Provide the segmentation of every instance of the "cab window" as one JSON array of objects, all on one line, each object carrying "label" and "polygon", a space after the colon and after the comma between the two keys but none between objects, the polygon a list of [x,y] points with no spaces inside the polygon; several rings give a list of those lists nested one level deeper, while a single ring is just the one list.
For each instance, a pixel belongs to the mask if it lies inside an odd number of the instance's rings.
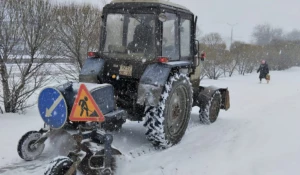
[{"label": "cab window", "polygon": [[183,18],[180,21],[180,45],[181,57],[189,57],[191,54],[191,21]]},{"label": "cab window", "polygon": [[169,13],[165,13],[167,21],[163,22],[163,29],[162,48],[162,56],[168,57],[171,60],[179,60],[179,56],[178,41],[178,33],[177,29],[178,23],[178,17],[174,14]]}]

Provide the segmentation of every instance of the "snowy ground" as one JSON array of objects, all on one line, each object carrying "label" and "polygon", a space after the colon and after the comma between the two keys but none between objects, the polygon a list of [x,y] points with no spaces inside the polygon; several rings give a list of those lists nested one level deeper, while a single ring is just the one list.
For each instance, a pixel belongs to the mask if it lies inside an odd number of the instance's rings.
[{"label": "snowy ground", "polygon": [[[221,79],[216,81],[210,80],[204,80],[201,85],[212,85],[229,88],[231,97],[231,107],[229,111],[221,111],[219,119],[214,124],[207,126],[199,125],[197,116],[198,108],[194,107],[189,127],[183,139],[178,145],[163,151],[154,151],[144,136],[145,130],[141,123],[131,122],[126,123],[120,133],[115,133],[114,144],[124,155],[118,161],[118,175],[225,175],[272,175],[295,174],[300,171],[300,139],[299,125],[300,121],[299,111],[300,87],[300,68],[293,68],[286,71],[278,72],[271,72],[271,84],[258,84],[258,74],[254,74]],[[48,145],[40,160],[31,162],[25,162],[19,158],[16,149],[19,138],[27,131],[39,129],[43,124],[37,113],[37,109],[33,108],[25,115],[14,115],[8,114],[0,115],[0,174],[7,175],[19,174],[26,175],[41,175],[52,157],[56,156]]]}]

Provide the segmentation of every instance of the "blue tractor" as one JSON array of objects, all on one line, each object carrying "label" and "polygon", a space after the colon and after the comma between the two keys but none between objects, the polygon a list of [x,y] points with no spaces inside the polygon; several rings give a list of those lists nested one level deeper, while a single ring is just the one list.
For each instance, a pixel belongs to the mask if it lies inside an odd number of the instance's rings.
[{"label": "blue tractor", "polygon": [[[64,129],[69,125],[76,128],[77,132],[71,135],[75,141],[75,150],[70,152],[67,157],[59,157],[52,161],[52,166],[47,170],[47,174],[74,174],[78,169],[87,167],[103,174],[113,174],[114,156],[122,154],[111,146],[113,140],[112,136],[105,131],[120,129],[126,120],[137,121],[143,121],[147,131],[145,135],[154,147],[164,149],[179,143],[185,133],[190,118],[192,107],[196,106],[200,107],[199,116],[199,122],[206,124],[214,123],[217,119],[221,109],[228,110],[230,106],[229,93],[228,88],[220,88],[212,86],[204,87],[200,85],[200,67],[205,55],[199,53],[199,43],[196,38],[197,17],[186,7],[163,0],[114,0],[103,8],[100,48],[98,52],[90,52],[79,75],[79,83],[69,82],[60,86],[46,88],[41,91],[38,101],[40,114],[47,127],[37,131],[31,131],[25,134],[19,142],[18,151],[20,157],[28,161],[37,159],[43,151],[45,140],[54,133]],[[94,152],[86,143],[96,143],[103,146]]]}]

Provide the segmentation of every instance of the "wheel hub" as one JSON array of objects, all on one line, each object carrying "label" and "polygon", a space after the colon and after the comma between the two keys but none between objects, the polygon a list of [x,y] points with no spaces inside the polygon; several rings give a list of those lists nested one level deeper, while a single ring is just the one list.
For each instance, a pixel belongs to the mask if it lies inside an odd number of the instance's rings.
[{"label": "wheel hub", "polygon": [[172,118],[175,119],[179,118],[180,113],[180,109],[179,104],[177,104],[173,107],[173,111]]},{"label": "wheel hub", "polygon": [[187,102],[187,96],[186,89],[182,86],[178,86],[172,94],[169,105],[168,110],[169,110],[168,115],[168,127],[171,135],[175,135],[181,132],[184,121],[184,117],[186,112]]},{"label": "wheel hub", "polygon": [[37,150],[37,147],[33,144],[37,141],[36,140],[32,140],[28,145],[28,151],[33,152]]}]

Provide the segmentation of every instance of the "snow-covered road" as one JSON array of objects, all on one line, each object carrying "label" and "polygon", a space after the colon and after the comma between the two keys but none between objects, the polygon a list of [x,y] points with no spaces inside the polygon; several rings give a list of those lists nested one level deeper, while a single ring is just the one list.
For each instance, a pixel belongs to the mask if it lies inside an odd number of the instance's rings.
[{"label": "snow-covered road", "polygon": [[[257,73],[244,76],[236,75],[230,78],[223,78],[219,80],[204,80],[201,85],[212,85],[229,88],[231,97],[231,107],[229,111],[221,111],[219,119],[213,125],[199,125],[197,116],[198,108],[194,108],[189,127],[183,139],[178,145],[163,151],[154,151],[144,136],[145,130],[141,123],[131,122],[126,123],[120,133],[115,133],[114,144],[125,155],[118,160],[117,175],[242,175],[273,175],[298,174],[300,170],[300,140],[300,130],[298,126],[300,122],[299,108],[300,104],[300,68],[293,68],[282,72],[271,72],[271,80],[270,84],[263,83],[259,85]],[[39,129],[43,123],[39,117],[36,109],[31,109],[26,116],[18,115],[0,115],[0,174],[7,175],[13,174],[32,175],[42,175],[45,168],[53,156],[52,152],[46,150],[41,159],[33,162],[25,162],[18,157],[16,149],[19,138],[27,131]]]}]

